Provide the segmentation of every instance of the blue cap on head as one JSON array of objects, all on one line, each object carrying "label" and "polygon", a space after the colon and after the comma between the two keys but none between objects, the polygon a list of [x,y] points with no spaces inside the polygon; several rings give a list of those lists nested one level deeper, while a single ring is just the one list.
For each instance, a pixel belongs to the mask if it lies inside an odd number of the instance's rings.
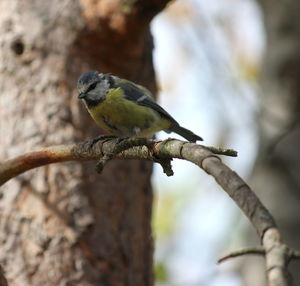
[{"label": "blue cap on head", "polygon": [[89,71],[84,73],[79,77],[78,82],[78,83],[83,84],[83,85],[88,83],[94,78],[98,78],[99,73],[96,71]]}]

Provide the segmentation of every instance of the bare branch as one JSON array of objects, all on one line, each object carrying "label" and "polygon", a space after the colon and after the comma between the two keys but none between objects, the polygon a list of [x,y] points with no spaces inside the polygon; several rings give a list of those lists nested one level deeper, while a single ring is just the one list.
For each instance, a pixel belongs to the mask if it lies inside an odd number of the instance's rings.
[{"label": "bare branch", "polygon": [[[299,258],[299,252],[290,250],[281,240],[280,234],[273,217],[246,183],[233,171],[229,167],[222,163],[220,158],[214,153],[235,156],[236,152],[232,150],[227,150],[211,147],[207,147],[191,143],[173,139],[169,139],[164,141],[158,141],[142,139],[131,139],[124,143],[121,148],[116,145],[114,140],[104,141],[100,141],[91,148],[87,142],[70,145],[55,146],[24,154],[11,160],[8,160],[0,164],[0,185],[12,178],[26,171],[46,164],[76,160],[93,160],[105,157],[108,158],[106,162],[112,158],[127,159],[141,159],[148,160],[160,163],[168,174],[172,174],[170,162],[173,158],[183,159],[192,162],[214,177],[216,181],[236,203],[249,219],[261,238],[263,249],[256,253],[265,252],[266,260],[266,268],[268,280],[270,286],[281,285],[279,286],[291,285],[288,280],[289,277],[287,268],[290,258]],[[254,249],[246,251],[242,254],[237,252],[231,254],[231,257],[252,253]],[[229,256],[222,259],[223,260],[229,258]]]},{"label": "bare branch", "polygon": [[289,278],[290,276],[287,269],[287,266],[290,260],[292,252],[290,250],[286,245],[282,243],[281,239],[280,234],[277,228],[270,228],[265,234],[263,238],[263,242],[264,248],[266,252],[266,269],[268,280],[270,286],[290,286],[291,282]]},{"label": "bare branch", "polygon": [[[184,159],[178,153],[176,157],[169,154],[166,158],[158,147],[165,142],[172,141],[176,141],[180,142],[180,146],[186,144],[194,144],[175,140],[157,141],[141,139],[136,139],[132,140],[126,140],[121,148],[116,146],[113,140],[106,140],[100,141],[90,150],[88,142],[84,142],[70,145],[61,145],[48,147],[35,151],[30,152],[0,163],[0,186],[12,178],[31,169],[45,165],[54,163],[78,160],[96,160],[102,158],[106,155],[110,157],[112,155],[117,158],[122,159],[143,159],[156,162],[160,158],[168,159],[177,158]],[[233,150],[229,149],[224,149],[213,147],[198,146],[201,150],[210,150],[218,154],[222,154],[230,156],[236,156],[237,153]],[[140,147],[144,145],[149,147]]]}]

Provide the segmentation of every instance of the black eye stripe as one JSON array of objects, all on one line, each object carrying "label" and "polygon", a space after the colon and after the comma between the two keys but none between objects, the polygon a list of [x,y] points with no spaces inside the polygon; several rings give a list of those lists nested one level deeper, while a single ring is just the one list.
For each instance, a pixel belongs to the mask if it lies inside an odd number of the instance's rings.
[{"label": "black eye stripe", "polygon": [[87,93],[95,88],[97,84],[97,82],[94,82],[94,83],[90,85],[86,91],[86,93]]}]

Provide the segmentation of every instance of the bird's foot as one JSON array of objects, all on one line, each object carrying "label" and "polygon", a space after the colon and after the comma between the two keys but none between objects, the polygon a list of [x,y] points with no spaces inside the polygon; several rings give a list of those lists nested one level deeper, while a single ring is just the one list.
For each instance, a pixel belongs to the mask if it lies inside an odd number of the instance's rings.
[{"label": "bird's foot", "polygon": [[106,135],[99,135],[101,136],[97,136],[97,137],[92,139],[88,141],[88,149],[91,150],[92,148],[98,141],[106,139],[111,139],[116,138],[116,136]]},{"label": "bird's foot", "polygon": [[[120,153],[126,150],[136,146],[141,146],[143,145],[148,146],[152,146],[153,142],[148,139],[144,138],[132,138],[132,136],[126,136],[128,137],[117,138],[116,141],[115,145],[111,151],[103,156],[98,162],[96,166],[96,172],[101,173],[106,163],[115,157]],[[130,140],[127,139],[132,139]]]},{"label": "bird's foot", "polygon": [[[103,171],[104,167],[108,161],[109,161],[119,153],[129,148],[127,145],[128,145],[128,141],[127,143],[125,140],[130,138],[130,136],[123,137],[119,137],[117,138],[114,136],[109,138],[116,138],[115,143],[115,145],[111,152],[107,154],[103,154],[105,155],[97,162],[96,169],[97,173],[101,173]],[[94,140],[97,139],[96,137]]]},{"label": "bird's foot", "polygon": [[119,144],[125,140],[129,139],[132,137],[130,136],[125,136],[127,137],[122,137],[116,138],[116,144]]}]

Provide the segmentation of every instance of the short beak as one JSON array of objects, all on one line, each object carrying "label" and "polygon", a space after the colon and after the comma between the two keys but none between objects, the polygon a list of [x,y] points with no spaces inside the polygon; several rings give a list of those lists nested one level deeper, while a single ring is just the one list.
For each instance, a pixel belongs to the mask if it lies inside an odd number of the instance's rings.
[{"label": "short beak", "polygon": [[79,99],[83,99],[86,95],[85,93],[80,93],[78,96]]}]

